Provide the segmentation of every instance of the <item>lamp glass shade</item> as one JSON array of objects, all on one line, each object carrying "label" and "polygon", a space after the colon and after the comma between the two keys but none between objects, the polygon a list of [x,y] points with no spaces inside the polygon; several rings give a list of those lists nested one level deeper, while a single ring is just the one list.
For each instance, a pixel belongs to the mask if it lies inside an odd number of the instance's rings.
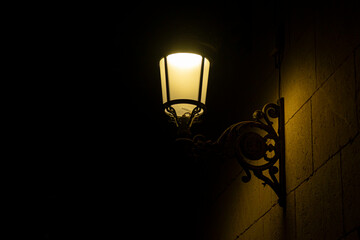
[{"label": "lamp glass shade", "polygon": [[187,113],[191,114],[192,111],[197,105],[187,102],[182,104],[180,100],[191,100],[205,104],[210,65],[210,63],[208,59],[200,55],[192,53],[174,53],[176,54],[171,54],[165,57],[160,60],[160,69],[161,83],[163,103],[166,103],[170,101],[177,100],[176,104],[172,105],[179,117]]}]

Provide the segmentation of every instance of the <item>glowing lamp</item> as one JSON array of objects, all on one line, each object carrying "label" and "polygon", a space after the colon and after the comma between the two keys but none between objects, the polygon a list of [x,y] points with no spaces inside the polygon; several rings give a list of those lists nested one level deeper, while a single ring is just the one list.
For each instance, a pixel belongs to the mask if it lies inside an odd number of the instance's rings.
[{"label": "glowing lamp", "polygon": [[160,61],[160,70],[162,94],[163,103],[165,111],[175,123],[179,127],[189,128],[192,124],[205,110],[205,105],[207,88],[209,75],[210,63],[208,59],[200,55],[193,53],[182,53],[176,53],[163,57]]},{"label": "glowing lamp", "polygon": [[[246,175],[242,177],[242,182],[249,182],[251,179],[251,172],[266,185],[270,186],[279,198],[279,205],[284,207],[286,198],[285,171],[285,132],[284,109],[284,99],[280,98],[277,104],[273,103],[266,104],[262,110],[255,110],[252,121],[244,121],[233,124],[224,131],[216,141],[207,140],[203,135],[198,134],[191,138],[190,126],[205,112],[205,106],[210,66],[210,61],[205,57],[198,54],[187,52],[180,52],[167,55],[160,60],[160,72],[163,104],[165,112],[176,125],[178,128],[177,142],[185,151],[189,151],[188,156],[205,158],[211,154],[217,156],[221,155],[236,158],[238,162],[243,168]],[[273,126],[276,121],[278,126]]]}]

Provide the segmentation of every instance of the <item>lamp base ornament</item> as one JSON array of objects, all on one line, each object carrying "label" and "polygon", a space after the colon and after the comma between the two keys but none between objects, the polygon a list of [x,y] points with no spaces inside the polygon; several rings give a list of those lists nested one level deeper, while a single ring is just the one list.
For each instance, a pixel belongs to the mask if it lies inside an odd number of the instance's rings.
[{"label": "lamp base ornament", "polygon": [[[190,137],[191,133],[190,129],[193,123],[199,122],[199,118],[204,111],[205,113],[206,109],[205,104],[202,103],[198,101],[185,99],[179,99],[177,100],[173,100],[163,104],[165,111],[168,115],[170,117],[170,121],[174,123],[178,129],[178,136],[185,137]],[[187,112],[181,116],[178,116],[176,111],[173,106],[174,105],[179,104],[183,104],[183,103],[187,104],[191,104],[196,107],[194,107],[191,112]]]}]

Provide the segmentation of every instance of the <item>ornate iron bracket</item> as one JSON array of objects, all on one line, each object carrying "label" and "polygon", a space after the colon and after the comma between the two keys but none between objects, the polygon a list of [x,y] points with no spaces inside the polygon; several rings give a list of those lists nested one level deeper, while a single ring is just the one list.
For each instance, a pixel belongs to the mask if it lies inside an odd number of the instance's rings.
[{"label": "ornate iron bracket", "polygon": [[[278,104],[270,103],[265,105],[262,110],[255,111],[253,115],[254,121],[246,121],[234,124],[224,131],[217,141],[218,144],[233,150],[233,154],[236,158],[238,162],[243,168],[246,174],[242,179],[243,182],[249,182],[251,179],[251,170],[258,179],[262,180],[264,186],[269,185],[277,195],[279,199],[279,205],[284,207],[286,194],[285,183],[285,151],[284,132],[285,128],[284,117],[284,98],[278,99]],[[275,130],[273,121],[277,121],[278,126]],[[278,172],[279,178],[275,177]],[[274,165],[278,163],[278,167]]]},{"label": "ornate iron bracket", "polygon": [[[195,136],[192,140],[194,155],[201,155],[202,149],[208,148],[212,149],[216,148],[216,152],[220,148],[224,154],[230,157],[235,157],[244,170],[246,175],[242,177],[242,181],[246,183],[250,181],[252,176],[251,171],[258,179],[262,180],[264,186],[269,185],[277,195],[279,199],[279,205],[285,207],[286,190],[285,189],[285,151],[284,132],[285,128],[284,117],[284,100],[282,98],[278,100],[278,104],[270,103],[265,105],[262,110],[255,111],[253,115],[254,121],[245,121],[234,124],[225,130],[216,142],[204,141],[203,137]],[[279,126],[274,128],[274,122]]]}]

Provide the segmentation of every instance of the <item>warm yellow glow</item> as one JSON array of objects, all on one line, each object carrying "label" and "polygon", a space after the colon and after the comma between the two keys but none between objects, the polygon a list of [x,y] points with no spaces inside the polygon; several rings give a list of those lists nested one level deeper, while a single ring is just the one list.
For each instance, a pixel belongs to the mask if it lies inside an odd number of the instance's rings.
[{"label": "warm yellow glow", "polygon": [[[200,90],[200,80],[202,61],[203,57],[201,55],[190,53],[177,53],[166,56],[167,63],[168,85],[170,99],[167,99],[166,76],[164,57],[160,62],[160,71],[162,91],[163,99],[163,103],[173,100],[182,99],[186,99],[200,101],[205,104],[208,79],[209,74],[210,62],[205,58],[204,60],[202,84],[202,89]],[[179,116],[180,116],[186,113],[191,113],[195,106],[191,104],[177,104],[173,106]],[[199,99],[199,91],[201,94],[201,99]]]},{"label": "warm yellow glow", "polygon": [[174,66],[178,68],[185,69],[192,68],[196,68],[200,66],[202,58],[201,56],[196,54],[190,53],[175,53],[177,54],[172,54],[167,57],[168,62],[172,64]]},{"label": "warm yellow glow", "polygon": [[200,82],[201,62],[202,58],[200,55],[187,53],[179,53],[173,54],[167,57],[168,70],[169,82],[170,96],[171,100],[176,99],[185,99],[198,100],[199,88]]}]

